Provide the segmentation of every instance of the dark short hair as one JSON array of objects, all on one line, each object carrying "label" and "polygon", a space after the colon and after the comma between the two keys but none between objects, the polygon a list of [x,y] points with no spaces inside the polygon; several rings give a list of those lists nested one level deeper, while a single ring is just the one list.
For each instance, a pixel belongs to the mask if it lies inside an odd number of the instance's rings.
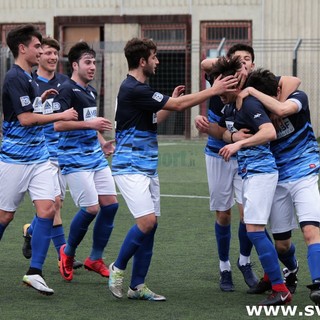
[{"label": "dark short hair", "polygon": [[127,42],[125,47],[124,50],[125,56],[127,60],[129,70],[133,69],[138,68],[140,61],[141,58],[143,58],[147,61],[150,55],[152,50],[157,51],[157,47],[155,43],[150,39],[133,38]]},{"label": "dark short hair", "polygon": [[250,53],[252,59],[252,63],[253,62],[255,58],[254,51],[253,47],[245,44],[238,43],[229,48],[229,49],[226,56],[229,58],[231,58],[237,50],[238,51],[246,51]]},{"label": "dark short hair", "polygon": [[89,55],[93,57],[94,58],[96,57],[96,53],[86,42],[82,41],[81,41],[72,46],[69,51],[68,56],[68,60],[70,64],[71,68],[72,68],[73,61],[78,63],[82,56],[85,55]]},{"label": "dark short hair", "polygon": [[245,84],[245,87],[252,87],[270,96],[277,96],[278,84],[278,80],[276,76],[270,71],[266,69],[259,68],[258,70],[252,71],[249,75]]},{"label": "dark short hair", "polygon": [[215,79],[216,78],[221,74],[223,78],[230,75],[235,75],[237,71],[241,69],[242,65],[241,61],[239,57],[231,57],[233,58],[229,59],[226,57],[220,57],[213,65],[211,72],[209,75],[211,79]]},{"label": "dark short hair", "polygon": [[14,57],[15,58],[17,58],[19,53],[19,45],[24,43],[25,47],[29,45],[32,39],[32,37],[34,37],[38,38],[41,43],[42,39],[42,36],[38,29],[33,25],[32,24],[29,24],[25,25],[21,25],[9,31],[6,38],[6,42]]},{"label": "dark short hair", "polygon": [[60,51],[60,46],[59,42],[55,39],[50,37],[43,37],[41,43],[42,45],[46,45],[55,49],[58,51]]}]

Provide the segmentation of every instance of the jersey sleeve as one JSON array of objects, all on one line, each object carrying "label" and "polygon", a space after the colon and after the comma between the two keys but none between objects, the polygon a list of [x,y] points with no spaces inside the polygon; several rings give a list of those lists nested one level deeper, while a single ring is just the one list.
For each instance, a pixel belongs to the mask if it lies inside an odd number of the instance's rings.
[{"label": "jersey sleeve", "polygon": [[155,91],[149,86],[145,84],[140,83],[135,87],[134,92],[136,108],[148,111],[151,111],[155,113],[162,109],[169,99],[170,97],[159,92]]},{"label": "jersey sleeve", "polygon": [[33,103],[31,95],[27,93],[30,91],[30,86],[26,85],[29,84],[22,78],[18,77],[13,81],[7,81],[6,84],[6,88],[4,88],[4,90],[6,94],[6,99],[7,99],[12,102],[10,104],[14,110],[14,113],[17,115],[22,114],[20,113],[28,112],[33,110]]},{"label": "jersey sleeve", "polygon": [[55,110],[59,112],[62,112],[73,107],[72,105],[73,91],[68,86],[64,86],[62,85],[60,89],[58,94],[54,97],[53,104],[54,111]]},{"label": "jersey sleeve", "polygon": [[244,100],[242,108],[243,108],[243,115],[247,120],[248,124],[257,132],[262,124],[268,123],[272,123],[268,115],[266,110],[263,106],[261,102],[257,99],[251,96]]}]

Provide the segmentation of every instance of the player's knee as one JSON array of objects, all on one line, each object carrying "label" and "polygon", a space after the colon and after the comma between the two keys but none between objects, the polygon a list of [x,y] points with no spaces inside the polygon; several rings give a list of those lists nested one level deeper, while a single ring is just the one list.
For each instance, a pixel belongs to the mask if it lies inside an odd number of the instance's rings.
[{"label": "player's knee", "polygon": [[305,241],[307,244],[311,244],[320,242],[319,225],[319,223],[317,222],[301,222],[300,225],[302,231],[304,236]]}]

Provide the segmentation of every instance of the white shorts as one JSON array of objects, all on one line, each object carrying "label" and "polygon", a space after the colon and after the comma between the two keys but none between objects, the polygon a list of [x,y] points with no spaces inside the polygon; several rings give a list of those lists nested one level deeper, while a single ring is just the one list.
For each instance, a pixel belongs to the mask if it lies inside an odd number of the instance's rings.
[{"label": "white shorts", "polygon": [[297,228],[295,212],[297,215],[299,222],[312,221],[320,222],[320,198],[318,184],[318,175],[313,175],[292,182],[280,183],[277,186],[271,211],[270,220],[271,233],[280,233],[289,231]]},{"label": "white shorts", "polygon": [[107,167],[99,171],[92,171],[88,172],[84,171],[72,173],[65,175],[70,191],[71,196],[76,206],[84,208],[95,205],[99,204],[98,195],[116,195],[116,190],[114,180],[111,173],[110,167]]},{"label": "white shorts", "polygon": [[125,200],[128,207],[134,218],[138,218],[147,215],[154,212],[156,216],[160,216],[160,186],[158,177],[151,178],[144,175],[138,174],[127,174],[125,175],[115,175],[114,178],[117,185],[122,195]]},{"label": "white shorts", "polygon": [[12,212],[16,211],[19,205],[23,199],[26,192],[28,192],[32,201],[39,200],[55,200],[55,195],[54,182],[52,178],[52,167],[49,161],[43,163],[24,165],[0,162],[0,209],[6,211]]},{"label": "white shorts", "polygon": [[237,160],[231,160],[227,162],[221,158],[205,155],[206,163],[207,175],[210,197],[210,210],[213,211],[217,210],[220,211],[225,211],[230,209],[235,203],[235,197],[237,203],[242,204],[242,179],[238,173],[238,165]]},{"label": "white shorts", "polygon": [[267,174],[257,174],[244,179],[243,182],[243,197],[244,219],[245,224],[267,225],[270,214],[271,208],[278,179],[278,171],[277,173]]},{"label": "white shorts", "polygon": [[53,169],[55,188],[55,192],[56,196],[60,196],[61,200],[63,200],[65,199],[66,191],[67,184],[65,175],[62,175],[61,172],[60,168],[57,161],[50,160]]}]

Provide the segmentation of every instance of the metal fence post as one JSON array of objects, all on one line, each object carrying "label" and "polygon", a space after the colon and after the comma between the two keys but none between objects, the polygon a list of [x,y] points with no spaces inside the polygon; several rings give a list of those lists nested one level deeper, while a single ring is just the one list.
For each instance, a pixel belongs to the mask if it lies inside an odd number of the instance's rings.
[{"label": "metal fence post", "polygon": [[293,55],[293,61],[292,70],[293,70],[292,72],[293,76],[297,76],[297,56],[298,50],[302,42],[302,39],[300,38],[299,37],[294,48]]}]

